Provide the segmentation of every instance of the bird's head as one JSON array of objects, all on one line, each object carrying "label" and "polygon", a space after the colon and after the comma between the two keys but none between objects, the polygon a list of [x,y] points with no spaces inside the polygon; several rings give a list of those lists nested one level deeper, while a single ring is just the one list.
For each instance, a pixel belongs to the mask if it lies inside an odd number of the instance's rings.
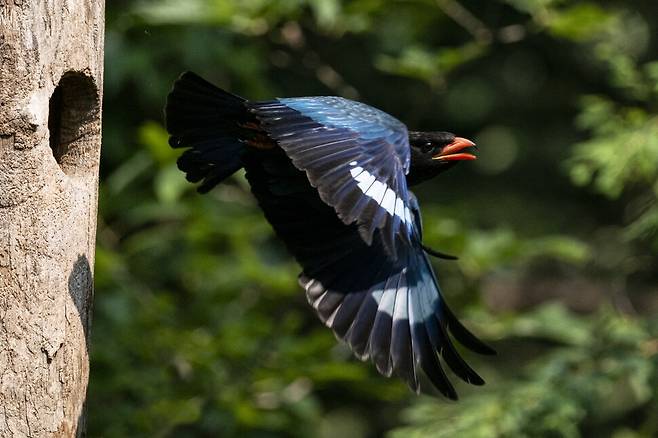
[{"label": "bird's head", "polygon": [[448,132],[417,132],[411,131],[409,135],[410,148],[411,152],[410,159],[411,159],[409,172],[407,176],[407,182],[410,186],[432,178],[442,172],[454,166],[458,161],[469,160],[475,160],[476,156],[469,152],[476,145],[471,141]]}]

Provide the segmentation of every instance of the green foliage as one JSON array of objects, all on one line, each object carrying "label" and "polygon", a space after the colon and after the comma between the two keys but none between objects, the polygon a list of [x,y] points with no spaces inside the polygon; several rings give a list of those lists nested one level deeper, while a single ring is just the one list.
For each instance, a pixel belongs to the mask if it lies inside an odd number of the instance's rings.
[{"label": "green foliage", "polygon": [[482,55],[484,50],[482,46],[476,43],[472,43],[461,47],[453,48],[446,48],[438,49],[434,52],[428,50],[420,47],[411,47],[405,48],[399,56],[395,57],[388,55],[382,55],[377,61],[376,66],[385,72],[427,81],[433,85],[438,85],[445,79],[445,75],[461,65]]},{"label": "green foliage", "polygon": [[613,15],[594,3],[580,3],[563,9],[553,14],[547,23],[551,33],[555,35],[577,41],[586,41],[599,34],[612,25]]},{"label": "green foliage", "polygon": [[[104,141],[101,178],[89,411],[89,436],[254,436],[384,436],[589,436],[646,437],[658,435],[658,325],[655,286],[658,275],[658,75],[655,4],[651,0],[603,2],[564,0],[428,1],[340,0],[193,0],[115,0],[107,5]],[[477,140],[481,157],[415,189],[423,208],[426,245],[460,256],[458,262],[438,261],[436,267],[446,299],[465,323],[500,351],[497,359],[465,356],[488,382],[484,388],[458,384],[460,403],[411,395],[402,383],[379,376],[373,366],[356,361],[313,314],[295,281],[299,270],[262,217],[242,173],[202,197],[175,167],[179,151],[169,148],[161,117],[165,97],[176,75],[189,68],[236,93],[258,99],[279,96],[340,94],[366,101],[400,118],[413,129],[446,130]]]},{"label": "green foliage", "polygon": [[[481,394],[468,398],[461,404],[440,404],[430,400],[423,400],[405,411],[405,418],[412,426],[401,428],[392,433],[391,437],[448,437],[457,436],[480,437],[511,436],[527,437],[546,436],[581,437],[580,424],[615,424],[638,407],[652,403],[652,414],[636,429],[644,436],[655,430],[655,400],[651,402],[658,376],[658,355],[656,349],[656,327],[606,311],[586,319],[568,314],[558,305],[549,305],[527,315],[512,318],[504,324],[504,336],[519,336],[538,340],[543,339],[560,344],[553,351],[535,359],[526,367],[526,374],[509,383],[495,383]],[[614,427],[604,432],[607,436],[625,431],[622,425],[617,431]],[[592,435],[600,436],[604,429]]]},{"label": "green foliage", "polygon": [[594,137],[575,146],[571,171],[572,180],[579,185],[586,185],[593,182],[597,190],[606,195],[615,198],[619,197],[626,186],[633,184],[650,184],[658,179],[658,115],[652,117],[639,107],[631,108],[617,109],[611,101],[597,97],[591,96],[583,100],[583,111],[578,121],[581,128],[593,131]]},{"label": "green foliage", "polygon": [[[577,120],[578,125],[592,134],[591,138],[576,145],[569,164],[572,181],[578,185],[593,184],[596,190],[611,198],[617,198],[631,189],[637,193],[631,204],[641,204],[631,215],[625,234],[629,240],[643,240],[653,244],[653,249],[658,249],[658,96],[656,90],[658,65],[655,61],[641,64],[634,59],[639,55],[629,51],[618,51],[626,45],[625,37],[618,41],[618,31],[608,31],[606,36],[597,43],[595,52],[600,61],[608,65],[612,84],[626,94],[628,99],[636,99],[639,103],[633,106],[616,104],[611,99],[601,96],[587,96],[583,98],[581,114]],[[623,15],[617,19],[625,26],[634,24],[633,20]],[[636,37],[635,44],[646,44],[640,31],[640,37]]]}]

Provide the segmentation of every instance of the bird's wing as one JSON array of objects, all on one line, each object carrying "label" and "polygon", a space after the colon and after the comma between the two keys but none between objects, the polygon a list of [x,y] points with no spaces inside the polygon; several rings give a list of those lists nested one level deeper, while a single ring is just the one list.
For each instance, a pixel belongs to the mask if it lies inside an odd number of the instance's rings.
[{"label": "bird's wing", "polygon": [[404,124],[386,113],[364,104],[337,97],[311,97],[307,98],[283,98],[266,102],[248,103],[250,109],[259,120],[262,128],[279,144],[297,168],[305,172],[310,183],[316,188],[322,200],[334,208],[340,219],[346,224],[358,223],[362,239],[370,246],[376,230],[380,230],[380,235],[387,253],[395,258],[396,241],[398,236],[404,241],[410,242],[413,230],[413,221],[410,210],[405,175],[408,171],[410,155],[407,130]]},{"label": "bird's wing", "polygon": [[319,198],[317,190],[309,185],[306,174],[294,167],[285,153],[278,149],[251,151],[245,155],[246,176],[267,219],[303,268],[300,280],[309,301],[323,322],[362,359],[370,358],[381,373],[388,376],[395,374],[403,378],[414,391],[425,387],[426,380],[418,377],[428,375],[433,385],[449,397],[457,397],[443,371],[441,359],[459,376],[470,383],[479,384],[483,382],[460,357],[452,344],[452,338],[474,351],[486,354],[493,352],[459,323],[444,301],[430,264],[421,246],[421,221],[417,203],[411,191],[408,197],[413,233],[411,242],[396,241],[397,259],[386,255],[382,239],[374,239],[370,246],[360,236],[358,224],[345,225],[337,216],[333,208]]},{"label": "bird's wing", "polygon": [[[442,366],[441,360],[464,381],[480,386],[484,381],[461,357],[452,343],[452,337],[466,347],[481,354],[492,354],[493,350],[479,340],[458,321],[444,300],[431,265],[418,240],[414,240],[411,245],[402,243],[397,246],[398,258],[395,262],[384,256],[380,241],[375,241],[371,247],[361,242],[342,242],[350,251],[326,251],[323,258],[305,266],[300,281],[310,303],[316,310],[321,320],[363,360],[370,359],[381,373],[387,376],[398,375],[417,393],[425,388],[419,375],[424,374],[436,389],[453,400],[458,397]],[[420,231],[420,214],[414,197],[410,192],[410,206],[415,227]]]}]

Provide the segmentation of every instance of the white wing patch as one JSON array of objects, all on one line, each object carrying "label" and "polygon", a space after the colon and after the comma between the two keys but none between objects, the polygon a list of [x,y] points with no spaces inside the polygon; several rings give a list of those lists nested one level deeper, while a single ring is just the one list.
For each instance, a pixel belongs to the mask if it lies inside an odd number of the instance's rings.
[{"label": "white wing patch", "polygon": [[[351,173],[358,183],[359,189],[365,194],[376,180],[376,178],[368,172],[359,167],[354,168],[356,169],[351,169]],[[357,172],[354,171],[357,170]]]},{"label": "white wing patch", "polygon": [[381,206],[381,202],[386,191],[387,191],[388,187],[385,183],[375,180],[370,187],[367,192],[365,192],[366,195],[373,199]]},{"label": "white wing patch", "polygon": [[390,216],[398,216],[403,223],[409,227],[412,225],[411,212],[402,199],[398,197],[394,190],[389,187],[386,183],[377,180],[376,177],[366,170],[359,166],[357,166],[355,161],[349,163],[352,167],[350,172],[360,190],[367,196],[377,202],[380,207],[387,211]]},{"label": "white wing patch", "polygon": [[397,196],[395,192],[388,187],[380,204],[380,206],[386,210],[390,215],[395,215],[395,207]]}]

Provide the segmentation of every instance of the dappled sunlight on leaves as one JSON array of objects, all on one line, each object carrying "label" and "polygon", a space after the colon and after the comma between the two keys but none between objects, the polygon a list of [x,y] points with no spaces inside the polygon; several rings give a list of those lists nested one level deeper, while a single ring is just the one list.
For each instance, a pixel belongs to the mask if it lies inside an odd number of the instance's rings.
[{"label": "dappled sunlight on leaves", "polygon": [[[584,436],[645,437],[658,435],[658,321],[654,316],[658,310],[658,72],[655,5],[648,0],[609,3],[565,0],[426,1],[252,0],[115,0],[107,5],[104,133],[95,270],[96,288],[89,397],[90,436],[234,436],[409,437]],[[401,381],[381,377],[369,363],[361,363],[318,321],[297,284],[299,268],[263,218],[242,170],[206,195],[199,195],[175,165],[181,151],[169,148],[161,111],[172,82],[183,70],[192,70],[232,92],[253,99],[307,95],[340,95],[357,98],[393,114],[414,130],[447,130],[478,141],[478,158],[414,189],[422,205],[425,245],[459,257],[459,261],[433,260],[447,302],[465,324],[499,351],[498,356],[482,358],[463,351],[488,384],[481,388],[459,382],[460,403],[412,395]]]}]

